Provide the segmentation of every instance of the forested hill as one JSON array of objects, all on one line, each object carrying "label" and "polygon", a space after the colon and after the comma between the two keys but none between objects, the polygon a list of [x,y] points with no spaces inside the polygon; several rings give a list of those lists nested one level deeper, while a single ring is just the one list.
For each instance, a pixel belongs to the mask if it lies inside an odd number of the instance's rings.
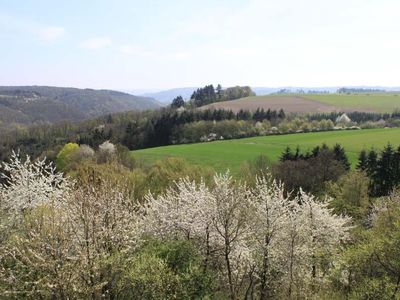
[{"label": "forested hill", "polygon": [[0,127],[8,127],[17,124],[51,123],[66,120],[77,121],[99,116],[109,113],[126,111],[131,110],[142,110],[158,108],[160,104],[152,98],[147,97],[135,96],[125,93],[108,90],[101,90],[37,86],[2,86],[0,89]]}]

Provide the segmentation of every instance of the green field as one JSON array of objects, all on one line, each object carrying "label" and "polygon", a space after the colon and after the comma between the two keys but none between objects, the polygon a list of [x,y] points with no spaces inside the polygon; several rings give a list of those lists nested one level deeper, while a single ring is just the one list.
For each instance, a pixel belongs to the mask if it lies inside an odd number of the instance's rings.
[{"label": "green field", "polygon": [[382,113],[388,112],[392,112],[397,109],[400,109],[400,95],[393,93],[381,93],[377,94],[338,94],[306,95],[303,97],[325,103],[331,105],[341,107],[354,108],[354,110],[359,110],[364,109]]},{"label": "green field", "polygon": [[357,163],[358,154],[363,149],[369,149],[372,147],[379,150],[389,142],[397,147],[400,143],[400,128],[394,129],[378,129],[308,133],[256,137],[223,141],[182,145],[176,145],[133,151],[134,157],[142,159],[146,162],[151,163],[157,160],[167,157],[181,157],[193,163],[211,167],[218,171],[223,171],[229,168],[234,174],[239,172],[241,164],[246,161],[254,159],[261,154],[266,155],[271,161],[277,161],[286,146],[290,146],[294,149],[298,144],[302,151],[306,151],[318,145],[325,143],[331,146],[339,142],[345,149],[353,165]]},{"label": "green field", "polygon": [[380,93],[338,94],[289,94],[269,95],[248,97],[235,100],[225,101],[213,103],[205,106],[202,108],[227,109],[236,112],[241,109],[254,111],[258,108],[277,110],[282,108],[285,112],[308,113],[319,113],[323,112],[327,113],[335,111],[349,112],[358,111],[382,113],[390,113],[396,110],[400,110],[400,93],[391,93]]}]

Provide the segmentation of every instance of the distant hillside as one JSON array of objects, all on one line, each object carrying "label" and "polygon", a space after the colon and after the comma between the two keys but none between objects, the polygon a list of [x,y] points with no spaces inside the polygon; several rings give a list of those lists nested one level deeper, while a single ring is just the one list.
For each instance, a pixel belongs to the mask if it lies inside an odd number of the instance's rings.
[{"label": "distant hillside", "polygon": [[174,98],[178,96],[182,96],[184,100],[185,99],[190,99],[190,98],[192,94],[197,88],[198,87],[189,87],[185,88],[179,88],[162,91],[153,93],[145,93],[140,95],[153,98],[162,103],[166,104],[170,104]]},{"label": "distant hillside", "polygon": [[108,90],[100,90],[69,88],[52,87],[42,86],[2,86],[0,89],[0,126],[5,127],[15,123],[26,124],[53,122],[65,120],[78,121],[103,115],[108,113],[132,110],[141,110],[159,108],[160,104],[152,98],[140,96],[135,96],[125,93]]}]

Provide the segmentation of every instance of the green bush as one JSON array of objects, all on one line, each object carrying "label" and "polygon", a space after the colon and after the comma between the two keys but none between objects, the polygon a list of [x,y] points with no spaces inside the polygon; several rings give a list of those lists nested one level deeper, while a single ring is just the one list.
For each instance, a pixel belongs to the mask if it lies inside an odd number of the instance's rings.
[{"label": "green bush", "polygon": [[148,242],[130,259],[128,259],[117,282],[117,297],[123,299],[204,299],[210,297],[213,290],[214,277],[208,271],[204,270],[202,263],[202,258],[193,245],[188,241],[157,241],[153,240]]},{"label": "green bush", "polygon": [[79,149],[79,145],[75,143],[67,143],[61,150],[58,154],[57,157],[56,161],[56,165],[59,170],[63,170],[70,162],[71,158],[72,158],[74,153],[76,153]]}]

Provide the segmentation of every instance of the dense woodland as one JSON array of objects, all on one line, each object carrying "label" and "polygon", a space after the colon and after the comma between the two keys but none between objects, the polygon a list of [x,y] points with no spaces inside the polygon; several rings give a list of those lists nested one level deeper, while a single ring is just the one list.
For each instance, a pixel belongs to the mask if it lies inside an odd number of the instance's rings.
[{"label": "dense woodland", "polygon": [[155,109],[160,107],[159,103],[151,98],[135,96],[117,91],[69,88],[38,86],[0,86],[0,129],[5,130],[23,125],[42,124],[47,124],[57,122],[64,120],[75,121],[79,121],[96,117],[101,116],[105,114],[130,110],[138,110]]}]

